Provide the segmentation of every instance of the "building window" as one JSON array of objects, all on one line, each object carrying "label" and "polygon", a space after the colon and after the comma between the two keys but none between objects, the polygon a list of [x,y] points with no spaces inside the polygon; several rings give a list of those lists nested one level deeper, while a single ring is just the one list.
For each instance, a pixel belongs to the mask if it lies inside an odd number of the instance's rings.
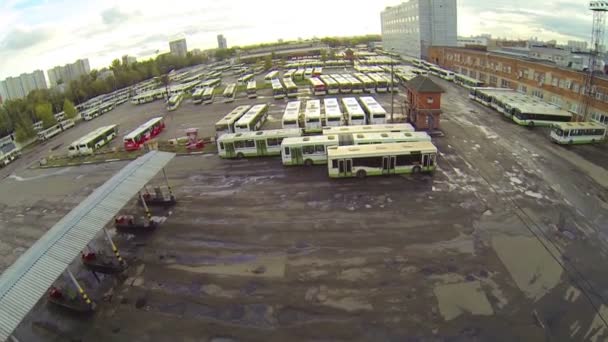
[{"label": "building window", "polygon": [[543,99],[544,95],[542,90],[533,90],[531,93],[531,95],[537,97],[541,99]]},{"label": "building window", "polygon": [[523,78],[528,79],[529,77],[529,72],[527,68],[522,68],[524,69],[520,69],[520,76]]},{"label": "building window", "polygon": [[471,70],[469,74],[469,77],[473,78],[477,78],[477,73],[473,70]]},{"label": "building window", "polygon": [[507,80],[506,79],[502,79],[501,82],[501,88],[511,88],[511,82],[510,82]]},{"label": "building window", "polygon": [[496,86],[497,82],[497,77],[495,76],[491,76],[490,75],[489,80],[490,85]]},{"label": "building window", "polygon": [[561,108],[562,102],[560,97],[555,95],[552,95],[549,100],[550,103],[555,105],[560,108]]},{"label": "building window", "polygon": [[434,98],[432,97],[427,97],[427,103],[430,104],[434,103]]},{"label": "building window", "polygon": [[522,93],[525,94],[527,94],[527,86],[523,84],[521,84],[519,85],[517,90]]},{"label": "building window", "polygon": [[483,73],[480,72],[478,76],[479,80],[485,82],[487,79],[487,75]]}]

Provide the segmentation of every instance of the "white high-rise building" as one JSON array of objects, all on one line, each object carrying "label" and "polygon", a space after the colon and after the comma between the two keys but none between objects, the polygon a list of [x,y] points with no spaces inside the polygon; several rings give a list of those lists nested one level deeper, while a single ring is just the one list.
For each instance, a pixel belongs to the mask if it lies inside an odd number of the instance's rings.
[{"label": "white high-rise building", "polygon": [[9,100],[17,99],[26,97],[32,90],[39,89],[47,89],[47,84],[42,70],[37,70],[31,73],[24,73],[17,77],[9,77],[2,81],[0,81],[0,97],[2,97],[2,102]]},{"label": "white high-rise building", "polygon": [[221,34],[217,36],[218,46],[219,49],[227,49],[227,41],[225,37]]},{"label": "white high-rise building", "polygon": [[78,80],[80,76],[85,75],[90,73],[90,67],[88,59],[79,59],[73,63],[62,66],[57,66],[47,71],[51,88],[60,84],[67,84],[73,80]]},{"label": "white high-rise building", "polygon": [[410,0],[399,5],[386,8],[381,14],[382,33],[383,47],[385,51],[393,51],[402,55],[419,58],[427,58],[428,46],[457,46],[457,0]]},{"label": "white high-rise building", "polygon": [[169,46],[170,44],[170,52],[171,54],[179,56],[184,57],[187,55],[187,47],[186,40],[187,39],[183,38],[182,39],[178,39],[176,40],[170,41]]}]

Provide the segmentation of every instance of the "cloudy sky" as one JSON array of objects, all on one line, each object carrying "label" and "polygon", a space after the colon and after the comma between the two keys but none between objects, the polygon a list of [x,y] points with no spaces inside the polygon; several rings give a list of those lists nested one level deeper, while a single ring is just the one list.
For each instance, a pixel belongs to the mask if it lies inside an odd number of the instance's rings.
[{"label": "cloudy sky", "polygon": [[[188,49],[216,47],[216,35],[221,32],[227,38],[229,46],[298,38],[355,35],[380,32],[380,12],[385,6],[398,4],[401,0],[308,0],[304,1],[280,0],[169,0],[121,0],[0,0],[0,79],[36,69],[46,70],[56,65],[62,65],[80,58],[89,58],[92,68],[100,68],[108,65],[115,58],[128,54],[141,58],[153,55],[156,50],[168,51],[168,40],[181,35],[187,38]],[[458,0],[458,33],[465,36],[486,33],[501,37],[524,38],[535,36],[545,40],[587,39],[591,31],[591,16],[586,8],[587,0]]]}]

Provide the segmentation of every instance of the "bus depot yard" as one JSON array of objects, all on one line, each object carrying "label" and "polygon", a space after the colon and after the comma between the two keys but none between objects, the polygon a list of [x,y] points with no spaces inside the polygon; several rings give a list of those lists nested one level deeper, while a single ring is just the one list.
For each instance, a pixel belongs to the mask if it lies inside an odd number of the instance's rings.
[{"label": "bus depot yard", "polygon": [[[57,311],[42,299],[14,334],[24,341],[72,340],[157,341],[255,340],[259,341],[336,340],[341,341],[435,339],[512,341],[561,340],[604,340],[608,335],[601,322],[608,316],[605,298],[608,278],[604,271],[608,214],[608,154],[605,144],[561,146],[551,142],[548,128],[522,128],[509,118],[468,98],[468,90],[434,77],[444,89],[442,125],[443,137],[431,138],[438,151],[435,173],[360,179],[329,179],[327,166],[284,167],[280,156],[235,160],[220,159],[215,153],[177,157],[167,167],[170,184],[179,204],[167,210],[152,209],[164,221],[152,234],[141,236],[116,234],[113,239],[130,266],[123,276],[100,276],[100,283],[75,260],[73,269],[98,307],[92,316],[84,317]],[[167,140],[184,136],[186,128],[198,128],[200,137],[214,136],[216,122],[238,106],[268,103],[268,117],[262,129],[280,129],[287,100],[274,100],[271,88],[250,99],[241,91],[231,104],[218,99],[210,105],[195,105],[187,98],[170,113],[162,100],[140,105],[126,104],[38,145],[0,172],[0,232],[0,268],[5,269],[61,217],[127,163],[119,162],[52,169],[29,169],[25,167],[51,154],[67,153],[69,144],[100,126],[118,124],[120,133],[107,147],[122,147],[122,137],[149,119],[163,115],[165,127],[156,139]],[[372,94],[381,106],[390,111],[391,94]],[[123,213],[143,216],[141,207],[133,201]],[[302,88],[297,100],[323,99]],[[401,114],[402,91],[395,95],[395,111]],[[94,248],[110,248],[100,242],[90,247]],[[150,185],[163,184],[159,176]]]}]

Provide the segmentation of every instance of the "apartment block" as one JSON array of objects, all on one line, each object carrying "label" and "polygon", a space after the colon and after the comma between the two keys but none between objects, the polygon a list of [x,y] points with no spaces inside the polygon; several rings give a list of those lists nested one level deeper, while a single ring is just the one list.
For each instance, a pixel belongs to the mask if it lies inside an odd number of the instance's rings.
[{"label": "apartment block", "polygon": [[170,47],[170,52],[171,54],[179,56],[184,57],[187,55],[187,47],[186,40],[187,39],[184,38],[180,39],[174,40],[169,43]]},{"label": "apartment block", "polygon": [[32,90],[39,89],[47,89],[47,83],[42,70],[37,70],[31,73],[24,73],[17,77],[9,77],[2,81],[0,81],[0,96],[3,102],[7,100],[12,100],[26,97]]},{"label": "apartment block", "polygon": [[62,66],[57,66],[51,69],[47,70],[50,86],[54,87],[60,84],[68,84],[70,81],[79,79],[82,75],[86,75],[90,73],[90,67],[88,59],[79,59],[73,63]]}]

